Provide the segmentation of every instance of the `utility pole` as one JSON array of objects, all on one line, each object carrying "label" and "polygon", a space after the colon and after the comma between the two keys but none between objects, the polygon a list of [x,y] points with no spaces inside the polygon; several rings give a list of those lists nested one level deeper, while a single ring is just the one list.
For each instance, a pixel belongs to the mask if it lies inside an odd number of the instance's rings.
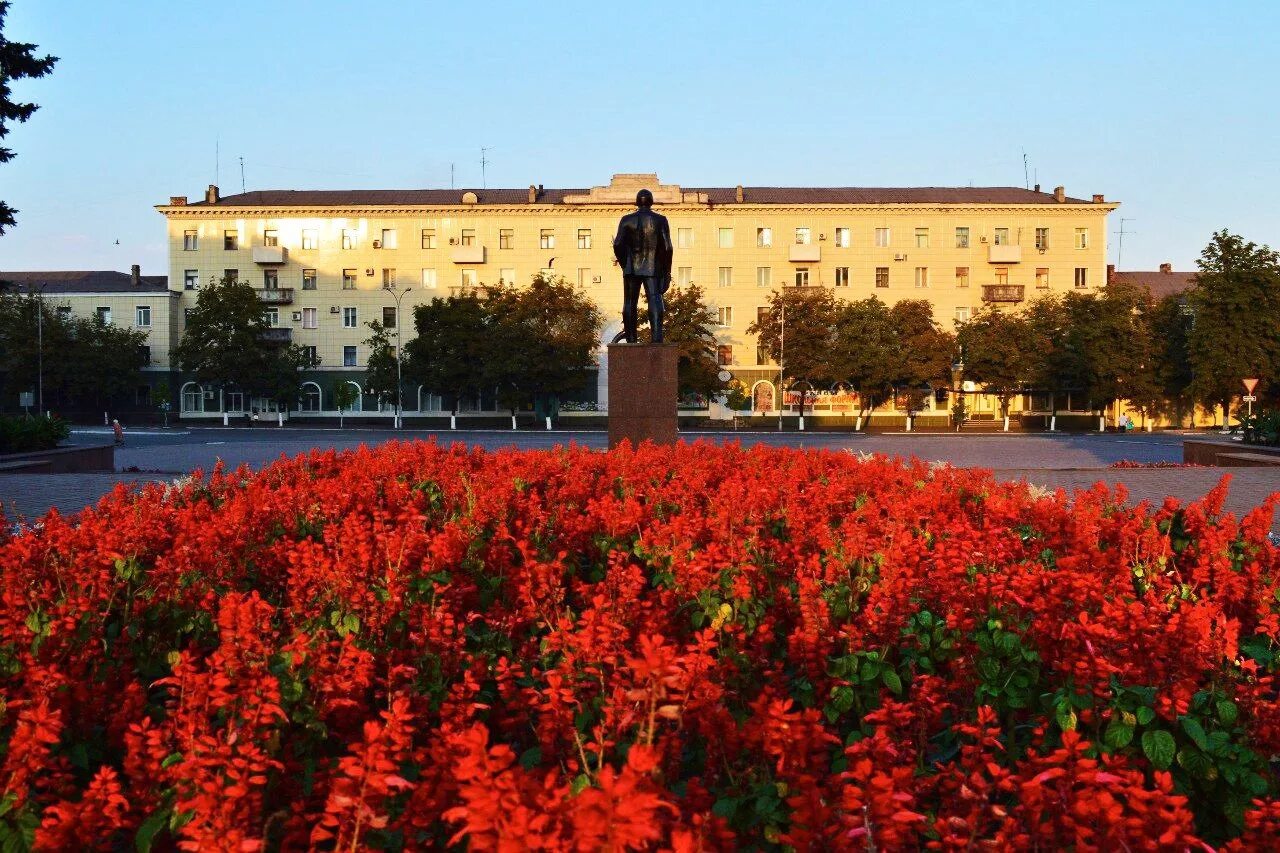
[{"label": "utility pole", "polygon": [[482,190],[487,188],[486,168],[489,161],[486,159],[486,155],[488,148],[484,147],[480,147],[481,156],[480,163],[482,170]]},{"label": "utility pole", "polygon": [[242,193],[246,192],[245,178],[244,163],[244,159],[241,155],[239,158],[240,173],[242,185]]},{"label": "utility pole", "polygon": [[778,397],[779,403],[779,422],[778,427],[780,433],[783,429],[783,414],[785,403],[785,394],[783,386],[784,370],[785,344],[785,295],[781,302],[780,325],[781,323],[780,336],[779,375]]},{"label": "utility pole", "polygon": [[[407,288],[402,291],[397,291],[394,299],[396,307],[396,359],[397,375],[396,406],[394,422],[394,429],[402,429],[402,365],[401,330],[402,326],[401,305],[401,299],[413,289]],[[383,288],[390,293],[393,289],[390,285]]]},{"label": "utility pole", "polygon": [[1125,223],[1131,221],[1136,221],[1132,218],[1121,217],[1119,221],[1120,223],[1120,229],[1117,233],[1119,238],[1118,243],[1116,269],[1121,270],[1121,264],[1123,244],[1123,239],[1126,233],[1133,234],[1137,232],[1126,231],[1125,227]]}]

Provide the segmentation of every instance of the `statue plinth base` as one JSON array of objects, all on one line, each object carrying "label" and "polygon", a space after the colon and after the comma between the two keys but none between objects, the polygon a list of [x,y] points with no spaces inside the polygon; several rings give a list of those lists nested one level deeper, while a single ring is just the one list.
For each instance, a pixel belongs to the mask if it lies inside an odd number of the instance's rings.
[{"label": "statue plinth base", "polygon": [[674,344],[613,344],[608,347],[608,439],[610,448],[617,446],[625,438],[634,446],[646,440],[659,444],[673,444],[677,441],[678,365],[678,347]]}]

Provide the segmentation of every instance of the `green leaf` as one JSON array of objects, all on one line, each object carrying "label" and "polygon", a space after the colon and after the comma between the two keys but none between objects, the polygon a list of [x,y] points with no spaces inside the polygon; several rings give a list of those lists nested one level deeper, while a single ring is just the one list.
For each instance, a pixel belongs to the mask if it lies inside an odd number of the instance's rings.
[{"label": "green leaf", "polygon": [[342,621],[343,627],[350,633],[358,633],[360,628],[360,618],[354,614],[347,614]]},{"label": "green leaf", "polygon": [[1207,749],[1207,736],[1201,724],[1193,718],[1184,716],[1181,720],[1181,726],[1184,731],[1201,750]]},{"label": "green leaf", "polygon": [[882,674],[882,679],[886,687],[891,690],[895,695],[901,695],[903,687],[900,677],[894,670],[886,668]]},{"label": "green leaf", "polygon": [[167,807],[152,813],[140,826],[135,839],[135,849],[140,853],[149,853],[156,835],[167,826],[171,815],[171,809]]},{"label": "green leaf", "polygon": [[1123,722],[1117,714],[1110,722],[1106,728],[1103,739],[1105,744],[1113,749],[1121,749],[1132,741],[1134,734],[1134,727]]},{"label": "green leaf", "polygon": [[1229,726],[1235,723],[1238,717],[1238,709],[1234,702],[1227,700],[1219,700],[1216,704],[1216,710],[1218,718],[1224,725]]},{"label": "green leaf", "polygon": [[579,793],[590,785],[590,779],[588,775],[584,773],[575,777],[571,783],[571,794],[575,795]]},{"label": "green leaf", "polygon": [[519,764],[527,770],[532,769],[542,762],[542,752],[540,746],[534,746],[524,751],[519,758]]},{"label": "green leaf", "polygon": [[1072,731],[1076,729],[1078,720],[1076,715],[1069,703],[1060,703],[1057,708],[1055,716],[1057,724],[1062,731]]},{"label": "green leaf", "polygon": [[161,768],[167,768],[182,761],[183,757],[182,753],[176,752],[167,756],[161,763]]},{"label": "green leaf", "polygon": [[1141,725],[1147,725],[1155,719],[1155,713],[1152,708],[1143,706],[1138,708],[1136,712],[1136,716],[1137,722]]},{"label": "green leaf", "polygon": [[1157,769],[1166,770],[1172,765],[1176,752],[1176,744],[1172,734],[1164,730],[1149,730],[1142,735],[1141,742],[1143,753]]}]

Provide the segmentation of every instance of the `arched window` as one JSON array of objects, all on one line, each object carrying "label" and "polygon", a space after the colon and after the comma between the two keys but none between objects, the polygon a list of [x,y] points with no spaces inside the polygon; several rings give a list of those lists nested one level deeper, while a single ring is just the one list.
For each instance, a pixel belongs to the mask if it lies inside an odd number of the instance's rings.
[{"label": "arched window", "polygon": [[443,401],[441,397],[428,391],[420,385],[417,392],[418,402],[418,410],[425,412],[439,412],[443,410]]},{"label": "arched window", "polygon": [[751,391],[752,403],[752,410],[758,412],[774,410],[776,401],[774,384],[769,381],[765,380],[760,380],[753,384]]},{"label": "arched window", "polygon": [[357,381],[348,381],[349,385],[353,386],[356,392],[355,401],[349,411],[356,412],[360,412],[364,411],[363,401],[364,395],[363,389]]},{"label": "arched window", "polygon": [[181,412],[204,412],[204,390],[198,383],[192,382],[187,382],[182,386],[181,393]]},{"label": "arched window", "polygon": [[302,391],[300,401],[300,411],[307,412],[320,412],[322,409],[322,395],[320,387],[316,382],[304,382],[302,386]]}]

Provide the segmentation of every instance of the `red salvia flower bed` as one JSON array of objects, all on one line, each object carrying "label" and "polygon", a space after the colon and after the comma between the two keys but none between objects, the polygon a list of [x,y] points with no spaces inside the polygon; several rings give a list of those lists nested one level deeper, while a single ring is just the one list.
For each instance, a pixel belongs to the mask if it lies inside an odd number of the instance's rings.
[{"label": "red salvia flower bed", "polygon": [[51,849],[360,849],[583,850],[860,849],[1275,849],[1280,842],[1280,808],[1271,761],[1280,751],[1280,706],[1277,702],[1278,554],[1266,541],[1271,503],[1238,521],[1222,512],[1225,483],[1198,504],[1127,508],[1122,488],[1043,497],[978,471],[827,453],[698,445],[601,453],[582,449],[491,453],[417,443],[284,460],[259,473],[218,471],[180,486],[117,491],[72,523],[51,513],[37,529],[0,542],[1,842]]}]

